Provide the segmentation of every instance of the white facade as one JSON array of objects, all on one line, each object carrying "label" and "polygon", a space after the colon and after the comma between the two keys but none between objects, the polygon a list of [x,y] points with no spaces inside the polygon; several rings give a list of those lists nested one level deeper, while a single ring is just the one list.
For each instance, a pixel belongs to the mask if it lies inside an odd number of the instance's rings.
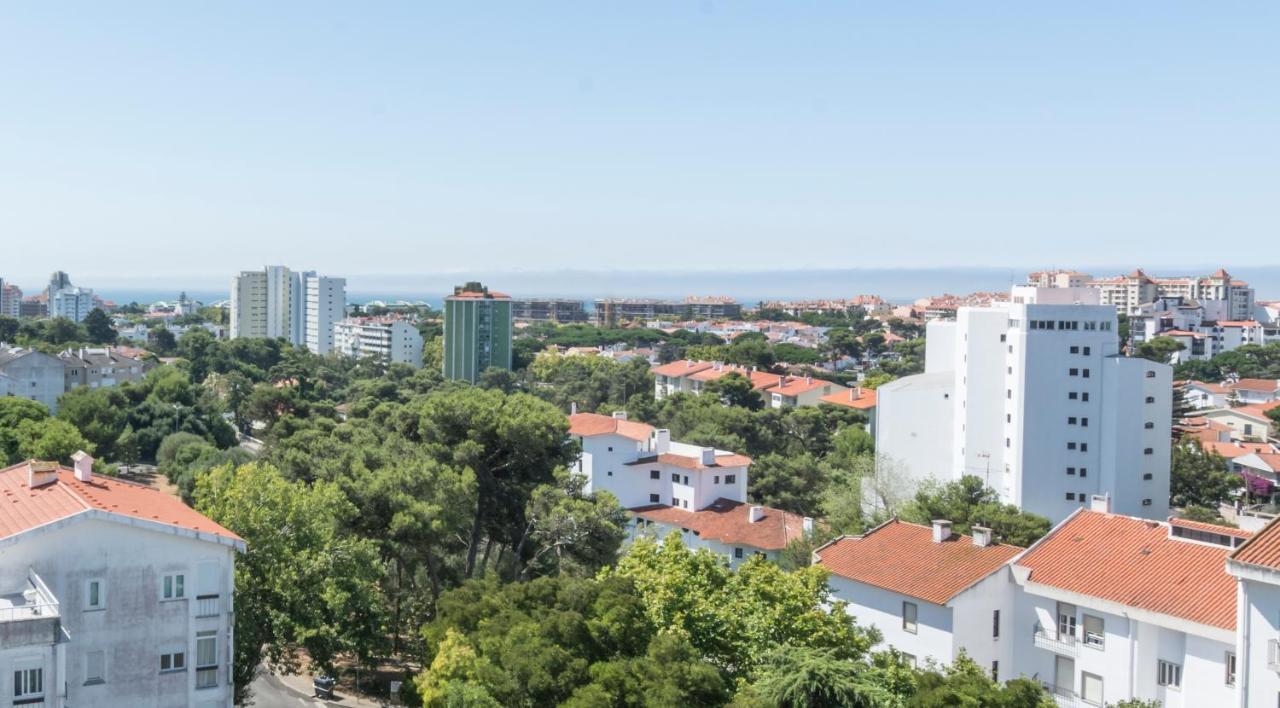
[{"label": "white facade", "polygon": [[66,366],[59,358],[33,350],[14,347],[0,348],[0,376],[5,379],[1,393],[41,403],[47,407],[52,415],[58,411],[58,399],[66,390]]},{"label": "white facade", "polygon": [[78,287],[69,287],[49,292],[48,308],[49,316],[55,318],[61,317],[80,323],[94,307],[94,298],[92,290]]},{"label": "white facade", "polygon": [[[925,373],[883,385],[878,391],[877,450],[885,458],[905,463],[912,478],[932,477],[949,481],[968,474],[980,477],[1007,502],[1058,521],[1097,493],[1111,494],[1116,511],[1160,519],[1168,515],[1169,440],[1172,369],[1166,365],[1119,356],[1115,309],[1097,304],[1097,291],[1085,288],[1043,288],[1014,286],[1010,302],[960,309],[954,322],[930,322]],[[934,406],[950,408],[950,428],[934,427],[948,416]],[[948,391],[945,376],[953,377]]]},{"label": "white facade", "polygon": [[304,346],[318,354],[328,353],[334,348],[333,325],[345,316],[345,279],[320,276],[313,272],[295,272],[284,266],[268,266],[262,271],[243,271],[231,282],[230,315],[230,338],[284,338],[295,346]]},{"label": "white facade", "polygon": [[406,320],[395,318],[349,318],[336,323],[334,329],[334,349],[345,356],[360,357],[371,356],[388,363],[405,363],[417,368],[421,366],[424,342],[418,329]]},{"label": "white facade", "polygon": [[345,279],[317,275],[312,271],[301,275],[302,286],[305,293],[305,320],[303,324],[305,335],[305,344],[310,351],[317,354],[326,354],[334,349],[334,325],[345,317],[346,302]]}]

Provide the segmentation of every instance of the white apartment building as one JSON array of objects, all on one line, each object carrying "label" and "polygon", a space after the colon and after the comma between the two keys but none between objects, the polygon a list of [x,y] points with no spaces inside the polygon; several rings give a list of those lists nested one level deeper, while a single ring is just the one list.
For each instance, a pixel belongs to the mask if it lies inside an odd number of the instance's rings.
[{"label": "white apartment building", "polygon": [[77,322],[81,322],[95,306],[93,291],[89,289],[77,287],[67,287],[54,291],[50,291],[48,295],[48,312],[50,317],[56,318],[61,317]]},{"label": "white apartment building", "polygon": [[1121,314],[1139,314],[1141,306],[1160,298],[1181,298],[1207,303],[1215,301],[1224,303],[1225,311],[1223,319],[1240,321],[1253,319],[1255,312],[1254,290],[1245,282],[1233,279],[1223,268],[1210,275],[1162,278],[1149,276],[1140,268],[1128,274],[1114,277],[1096,278],[1074,271],[1051,271],[1031,273],[1028,278],[1028,285],[1058,288],[1088,287],[1098,290],[1101,304],[1114,306]]},{"label": "white apartment building", "polygon": [[1039,680],[1061,706],[1105,706],[1129,699],[1152,701],[1168,708],[1211,706],[1274,706],[1280,698],[1280,575],[1280,527],[1274,523],[1255,536],[1239,529],[1175,519],[1156,521],[1110,513],[1106,497],[1097,497],[1089,508],[1079,509],[1026,550],[989,542],[985,530],[976,530],[977,541],[951,534],[946,522],[935,522],[934,529],[893,521],[860,537],[843,537],[815,551],[815,562],[828,567],[835,598],[849,602],[848,612],[880,628],[888,644],[921,660],[952,661],[961,649],[1001,681],[1019,676]]},{"label": "white apartment building", "polygon": [[878,628],[887,644],[905,654],[910,663],[921,665],[931,661],[946,665],[955,660],[961,652],[1000,679],[1014,676],[1013,601],[1014,587],[1005,565],[1023,548],[995,542],[989,529],[976,528],[972,537],[953,533],[949,521],[935,521],[932,527],[891,520],[859,536],[842,536],[813,551],[814,561],[832,572],[828,582],[836,598],[849,603],[848,611],[862,624]]},{"label": "white apartment building", "polygon": [[262,271],[243,271],[231,282],[230,315],[230,338],[282,338],[297,346],[304,346],[318,354],[328,353],[334,348],[333,326],[346,315],[345,279],[319,276],[314,272],[295,272],[284,266],[268,266]]},{"label": "white apartment building", "polygon": [[48,708],[155,707],[232,708],[234,555],[246,547],[243,540],[166,494],[140,485],[92,475],[92,457],[78,452],[74,470],[32,460],[0,471],[0,488],[9,508],[0,519],[0,706],[42,706]]},{"label": "white apartment building", "polygon": [[360,317],[344,319],[335,324],[334,331],[334,349],[342,355],[354,357],[373,357],[387,363],[405,363],[417,368],[422,365],[424,341],[416,326],[407,320],[396,317]]},{"label": "white apartment building", "polygon": [[66,390],[66,367],[61,359],[36,350],[0,345],[0,395],[13,396],[42,403],[48,408],[51,414],[56,414],[58,409],[58,399]]},{"label": "white apartment building", "polygon": [[23,293],[21,289],[16,285],[11,283],[7,283],[0,279],[0,315],[16,318],[20,316]]},{"label": "white apartment building", "polygon": [[603,490],[612,493],[633,518],[629,531],[631,539],[644,535],[662,538],[678,530],[685,544],[693,548],[707,548],[734,565],[756,554],[775,560],[785,545],[812,530],[813,520],[776,509],[747,503],[749,456],[670,440],[670,431],[627,420],[621,411],[610,416],[588,413],[570,415],[570,435],[581,445],[582,453],[572,471],[587,478],[586,492]]},{"label": "white apartment building", "polygon": [[1057,522],[1085,503],[1093,494],[1108,493],[1118,511],[1151,518],[1168,516],[1172,371],[1169,366],[1119,355],[1115,309],[1099,305],[1095,289],[1014,286],[1010,301],[958,309],[956,320],[929,323],[925,372],[878,388],[876,435],[879,455],[911,478],[950,481],[966,475],[979,476],[1007,502]]}]

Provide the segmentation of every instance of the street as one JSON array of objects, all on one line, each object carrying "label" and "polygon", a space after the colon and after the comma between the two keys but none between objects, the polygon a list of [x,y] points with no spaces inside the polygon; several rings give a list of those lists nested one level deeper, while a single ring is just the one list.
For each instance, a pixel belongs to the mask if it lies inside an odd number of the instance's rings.
[{"label": "street", "polygon": [[343,703],[325,701],[309,697],[305,698],[287,687],[275,676],[263,671],[252,685],[252,705],[256,708],[298,708],[302,706],[342,706]]}]

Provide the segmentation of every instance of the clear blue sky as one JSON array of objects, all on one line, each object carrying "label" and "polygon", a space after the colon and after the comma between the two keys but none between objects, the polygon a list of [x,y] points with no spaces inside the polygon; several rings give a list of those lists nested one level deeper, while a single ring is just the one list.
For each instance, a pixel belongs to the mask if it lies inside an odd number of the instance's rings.
[{"label": "clear blue sky", "polygon": [[4,3],[0,13],[0,276],[43,274],[56,267],[82,275],[225,275],[273,261],[340,274],[440,272],[472,269],[755,268],[1089,264],[1273,263],[1280,205],[1280,3],[775,2],[252,2]]}]

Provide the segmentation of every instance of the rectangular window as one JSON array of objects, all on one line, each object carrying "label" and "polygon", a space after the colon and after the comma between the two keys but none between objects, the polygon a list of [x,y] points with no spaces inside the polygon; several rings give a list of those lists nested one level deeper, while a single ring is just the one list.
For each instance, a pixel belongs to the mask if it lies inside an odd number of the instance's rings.
[{"label": "rectangular window", "polygon": [[1085,703],[1097,706],[1103,706],[1103,682],[1101,677],[1087,672],[1081,672],[1081,697]]},{"label": "rectangular window", "polygon": [[185,670],[185,652],[174,652],[172,653],[165,653],[160,655],[160,671],[164,672]]},{"label": "rectangular window", "polygon": [[1153,453],[1153,448],[1145,448],[1144,451],[1144,455],[1152,455]]},{"label": "rectangular window", "polygon": [[103,650],[85,652],[85,685],[91,684],[102,683],[105,681],[105,654]]},{"label": "rectangular window", "polygon": [[1089,393],[1087,392],[1082,392],[1081,396],[1081,400],[1085,402],[1089,401]]},{"label": "rectangular window", "polygon": [[1225,684],[1233,687],[1236,683],[1236,657],[1235,653],[1230,651],[1225,653]]},{"label": "rectangular window", "polygon": [[903,601],[902,606],[902,629],[907,632],[915,634],[918,630],[917,617],[917,604]]},{"label": "rectangular window", "polygon": [[1078,376],[1080,371],[1076,368],[1070,368],[1069,371],[1069,375],[1072,376]]},{"label": "rectangular window", "polygon": [[1087,468],[1080,468],[1079,471],[1079,476],[1082,477],[1086,477],[1087,475]]},{"label": "rectangular window", "polygon": [[1081,420],[1080,425],[1083,427],[1087,427],[1089,423],[1088,424],[1089,419],[1086,417],[1082,417]]},{"label": "rectangular window", "polygon": [[715,475],[713,479],[714,480],[713,484],[719,484],[720,482],[720,477],[719,475]]},{"label": "rectangular window", "polygon": [[105,597],[103,581],[99,579],[92,579],[86,582],[86,597],[85,606],[86,610],[96,610],[105,608]]},{"label": "rectangular window", "polygon": [[1067,449],[1070,450],[1076,450],[1077,448],[1077,443],[1075,442],[1067,442]]},{"label": "rectangular window", "polygon": [[185,597],[185,578],[184,574],[164,575],[162,585],[162,597],[167,600],[172,599],[180,599]]},{"label": "rectangular window", "polygon": [[1088,451],[1088,445],[1086,442],[1082,442],[1081,444],[1080,442],[1080,449],[1083,453]]},{"label": "rectangular window", "polygon": [[1158,685],[1178,688],[1181,686],[1181,666],[1177,664],[1163,660],[1158,660]]},{"label": "rectangular window", "polygon": [[689,479],[687,475],[683,477],[682,483],[687,486],[689,483]]},{"label": "rectangular window", "polygon": [[1148,396],[1144,399],[1147,404],[1151,404],[1155,402],[1155,398],[1152,396]]},{"label": "rectangular window", "polygon": [[1086,346],[1083,349],[1082,354],[1088,356],[1086,355],[1090,355],[1090,347]]},{"label": "rectangular window", "polygon": [[1151,506],[1153,501],[1149,498],[1147,498],[1142,500],[1142,506]]},{"label": "rectangular window", "polygon": [[650,494],[649,499],[650,503],[660,503],[660,494]]},{"label": "rectangular window", "polygon": [[1000,610],[997,609],[993,611],[993,623],[992,627],[993,635],[992,633],[993,638],[999,638],[1000,634]]},{"label": "rectangular window", "polygon": [[1058,640],[1064,640],[1076,637],[1076,632],[1077,620],[1075,614],[1075,606],[1063,603],[1059,603],[1057,607],[1058,619]]},{"label": "rectangular window", "polygon": [[1150,370],[1146,372],[1145,373],[1146,378],[1155,378],[1156,374],[1156,372]]},{"label": "rectangular window", "polygon": [[998,661],[993,661],[991,668],[991,677],[992,681],[999,682],[999,665]]},{"label": "rectangular window", "polygon": [[1090,369],[1086,368],[1084,368],[1081,373],[1083,378],[1090,378]]},{"label": "rectangular window", "polygon": [[1077,418],[1073,416],[1071,416],[1067,418],[1067,424],[1069,425],[1073,425],[1077,424]]},{"label": "rectangular window", "polygon": [[1074,391],[1068,393],[1068,396],[1069,400],[1077,400],[1078,398],[1078,393]]},{"label": "rectangular window", "polygon": [[1070,501],[1074,501],[1075,499],[1075,494],[1072,492],[1066,492],[1065,495],[1066,500]]},{"label": "rectangular window", "polygon": [[680,481],[680,475],[677,473],[672,473],[671,476],[671,481],[675,483],[679,483]]},{"label": "rectangular window", "polygon": [[1153,474],[1151,473],[1144,473],[1143,478],[1144,480],[1148,481],[1153,479]]},{"label": "rectangular window", "polygon": [[725,475],[725,484],[736,484],[736,475]]},{"label": "rectangular window", "polygon": [[1154,428],[1154,423],[1150,421],[1144,423],[1144,429],[1148,429],[1149,430]]},{"label": "rectangular window", "polygon": [[1069,351],[1070,354],[1078,354],[1080,350],[1078,346],[1070,346]]},{"label": "rectangular window", "polygon": [[196,664],[196,688],[208,688],[217,686],[217,640],[216,631],[202,631],[197,633],[196,646],[197,659]]},{"label": "rectangular window", "polygon": [[1104,647],[1105,636],[1104,633],[1104,623],[1102,618],[1097,617],[1085,614],[1083,617],[1083,644],[1100,648]]},{"label": "rectangular window", "polygon": [[650,470],[650,479],[655,480],[660,480],[660,470]]},{"label": "rectangular window", "polygon": [[734,552],[734,557],[738,559],[743,558],[744,554],[742,547],[735,547]]},{"label": "rectangular window", "polygon": [[1069,475],[1074,476],[1076,473],[1076,468],[1074,467],[1067,467],[1065,472]]},{"label": "rectangular window", "polygon": [[43,668],[28,668],[14,671],[14,698],[32,698],[43,695]]}]

